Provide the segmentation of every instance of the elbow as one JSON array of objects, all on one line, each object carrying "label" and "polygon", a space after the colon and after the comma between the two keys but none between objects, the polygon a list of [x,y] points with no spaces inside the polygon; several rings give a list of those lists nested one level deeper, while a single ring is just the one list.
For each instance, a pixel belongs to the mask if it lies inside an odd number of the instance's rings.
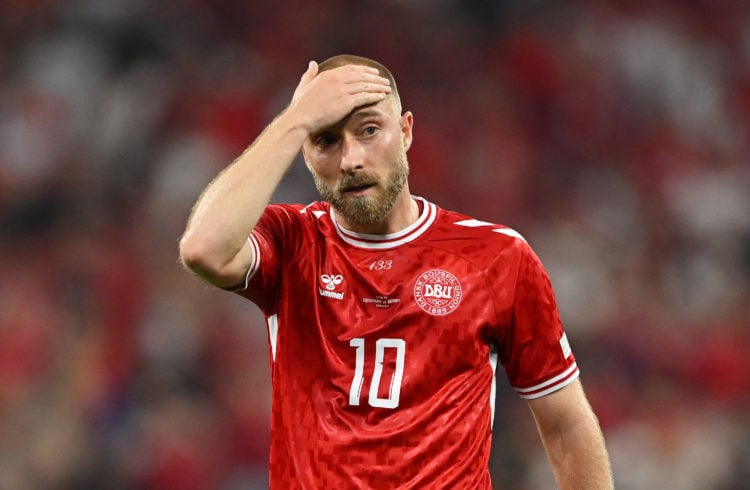
[{"label": "elbow", "polygon": [[215,276],[219,273],[220,267],[212,258],[213,256],[205,242],[188,233],[186,233],[181,239],[179,243],[179,257],[182,264],[185,268],[205,278]]},{"label": "elbow", "polygon": [[222,253],[221,248],[217,248],[212,242],[190,234],[186,233],[179,242],[179,254],[180,260],[184,267],[209,283],[221,288],[229,288],[234,287],[241,283],[247,270],[247,266],[243,261],[239,251],[233,254]]}]

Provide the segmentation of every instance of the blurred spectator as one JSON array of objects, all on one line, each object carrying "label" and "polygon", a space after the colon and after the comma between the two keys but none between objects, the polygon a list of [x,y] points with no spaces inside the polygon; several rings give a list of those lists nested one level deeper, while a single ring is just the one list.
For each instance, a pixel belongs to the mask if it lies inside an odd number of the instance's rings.
[{"label": "blurred spectator", "polygon": [[[750,35],[750,11],[743,1],[493,2],[466,0],[349,3],[342,0],[273,2],[186,0],[175,2],[48,1],[5,3],[0,13],[0,230],[0,489],[77,489],[230,490],[267,488],[269,363],[264,322],[251,305],[229,295],[207,290],[178,266],[176,245],[192,203],[210,178],[240,152],[289,96],[308,60],[348,51],[383,59],[398,74],[404,105],[415,113],[415,141],[410,154],[415,192],[424,193],[443,206],[514,227],[527,237],[548,267],[591,400],[605,428],[618,488],[743,489],[750,474]],[[551,480],[533,429],[503,420],[526,420],[500,376],[492,467],[497,488],[549,488]],[[298,164],[275,198],[300,202],[316,199],[307,170]],[[474,190],[466,196],[451,192],[456,183]]]}]

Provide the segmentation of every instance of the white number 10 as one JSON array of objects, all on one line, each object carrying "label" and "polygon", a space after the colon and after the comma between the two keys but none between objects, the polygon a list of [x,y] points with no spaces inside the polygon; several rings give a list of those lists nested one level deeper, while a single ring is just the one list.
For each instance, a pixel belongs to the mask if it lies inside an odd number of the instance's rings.
[{"label": "white number 10", "polygon": [[[368,400],[369,406],[383,408],[398,408],[401,385],[403,375],[406,342],[402,339],[388,338],[381,338],[376,341],[376,354],[374,370],[370,386]],[[361,389],[364,379],[365,347],[365,338],[352,338],[349,345],[356,348],[355,370],[349,394],[349,404],[353,406],[359,406]],[[396,349],[396,364],[394,372],[391,378],[387,397],[383,398],[379,397],[378,393],[382,375],[384,356],[386,347]]]}]

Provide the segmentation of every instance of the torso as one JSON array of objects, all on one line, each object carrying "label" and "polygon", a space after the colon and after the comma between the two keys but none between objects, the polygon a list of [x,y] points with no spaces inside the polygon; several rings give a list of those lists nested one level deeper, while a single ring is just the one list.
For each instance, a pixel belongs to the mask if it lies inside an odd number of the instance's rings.
[{"label": "torso", "polygon": [[254,238],[262,262],[244,295],[257,302],[268,319],[272,351],[273,403],[271,471],[272,488],[490,488],[488,462],[491,438],[495,366],[512,322],[519,259],[520,239],[496,225],[481,225],[465,216],[443,210],[423,200],[418,222],[402,232],[387,236],[354,235],[338,227],[325,204],[316,203],[306,208],[286,206],[268,212]]}]

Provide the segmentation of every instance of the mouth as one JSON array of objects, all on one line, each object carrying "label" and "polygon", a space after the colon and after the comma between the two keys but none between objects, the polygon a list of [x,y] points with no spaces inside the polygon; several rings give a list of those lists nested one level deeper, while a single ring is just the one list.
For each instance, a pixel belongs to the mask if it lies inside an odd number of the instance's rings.
[{"label": "mouth", "polygon": [[342,194],[346,194],[356,196],[364,195],[369,188],[375,187],[375,184],[369,183],[363,183],[365,184],[350,185],[343,188]]}]

